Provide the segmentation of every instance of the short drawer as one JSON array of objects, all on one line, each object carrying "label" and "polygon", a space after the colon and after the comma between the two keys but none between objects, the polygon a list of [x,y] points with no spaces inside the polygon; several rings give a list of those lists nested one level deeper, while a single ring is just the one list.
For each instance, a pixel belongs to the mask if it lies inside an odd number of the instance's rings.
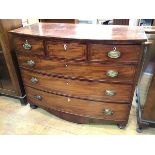
[{"label": "short drawer", "polygon": [[112,120],[123,121],[128,119],[128,117],[130,109],[130,105],[128,104],[119,104],[102,102],[98,102],[83,100],[72,98],[56,95],[48,93],[34,89],[29,87],[25,87],[27,96],[27,99],[30,104],[35,104],[39,106],[64,112],[76,115],[88,117],[93,118],[103,119],[108,120]]},{"label": "short drawer", "polygon": [[[64,61],[59,61],[54,59],[50,60],[32,56],[29,56],[19,55],[18,58],[19,63],[20,67],[21,67],[33,70],[40,73],[53,76],[62,77],[70,79],[78,79],[96,81],[105,82],[103,81],[116,82],[133,83],[136,69],[134,65],[113,65],[103,64],[105,65],[95,63],[95,64],[88,63],[72,62],[67,63]],[[32,65],[28,63],[32,61]]]},{"label": "short drawer", "polygon": [[63,96],[68,96],[85,99],[100,101],[118,102],[122,102],[122,103],[131,101],[132,89],[132,85],[118,84],[112,84],[96,82],[92,82],[75,80],[70,80],[66,79],[47,76],[33,72],[28,71],[24,70],[21,70],[23,80],[25,85],[30,86],[34,88],[39,89],[45,91],[52,92],[58,94],[65,95]]},{"label": "short drawer", "polygon": [[67,59],[71,60],[69,59],[80,60],[85,60],[86,58],[86,45],[81,43],[73,42],[69,42],[53,41],[47,41],[47,51],[49,55],[49,56],[58,58],[63,59]]},{"label": "short drawer", "polygon": [[16,37],[14,38],[14,42],[17,54],[18,53],[22,52],[26,53],[40,55],[44,55],[44,51],[43,40],[38,38],[28,37],[22,36],[24,37]]},{"label": "short drawer", "polygon": [[94,44],[90,45],[90,60],[93,61],[99,61],[105,63],[111,63],[115,62],[124,63],[136,63],[138,62],[140,58],[140,54],[142,50],[141,46],[139,45],[109,45],[97,44]]}]

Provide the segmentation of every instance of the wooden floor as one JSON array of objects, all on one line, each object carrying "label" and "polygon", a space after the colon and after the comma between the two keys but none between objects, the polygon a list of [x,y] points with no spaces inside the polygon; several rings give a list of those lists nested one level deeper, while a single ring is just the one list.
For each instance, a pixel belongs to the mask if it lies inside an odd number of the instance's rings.
[{"label": "wooden floor", "polygon": [[[17,135],[24,134],[28,135],[32,134],[39,135],[45,135],[49,134],[54,135],[94,135],[98,134],[107,135],[134,135],[138,134],[136,131],[136,115],[134,106],[132,106],[132,109],[130,115],[129,122],[126,128],[127,129],[118,129],[117,126],[113,125],[83,125],[69,122],[61,119],[49,113],[44,110],[39,108],[37,109],[30,109],[29,104],[25,106],[21,106],[19,100],[10,98],[8,97],[1,96],[0,99],[0,134],[7,135],[13,134]],[[150,128],[146,130],[145,130],[140,134],[150,135],[155,134],[155,128]]]}]

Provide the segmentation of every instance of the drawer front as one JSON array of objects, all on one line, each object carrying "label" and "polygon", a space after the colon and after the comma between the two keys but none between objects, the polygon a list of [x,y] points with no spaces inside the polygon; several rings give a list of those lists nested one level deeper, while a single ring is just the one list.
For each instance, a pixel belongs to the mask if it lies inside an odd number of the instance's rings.
[{"label": "drawer front", "polygon": [[27,98],[29,103],[39,105],[37,106],[42,106],[47,108],[65,112],[73,114],[82,116],[95,118],[109,120],[116,120],[120,121],[127,120],[128,118],[129,113],[130,109],[130,105],[128,104],[118,104],[112,103],[98,102],[83,100],[55,95],[37,90],[34,89],[29,87],[26,87]]},{"label": "drawer front", "polygon": [[70,96],[78,98],[87,99],[92,100],[103,101],[124,102],[130,102],[131,98],[132,90],[132,86],[130,85],[109,84],[105,83],[93,82],[82,81],[76,80],[71,80],[60,78],[53,77],[35,73],[24,70],[21,71],[24,84],[35,88],[38,89],[51,92],[58,94],[60,94],[66,96]]},{"label": "drawer front", "polygon": [[49,56],[63,59],[70,59],[81,60],[85,60],[86,58],[86,45],[80,43],[68,42],[63,42],[51,41],[47,41],[47,51],[49,55]]},{"label": "drawer front", "polygon": [[137,63],[139,61],[140,55],[142,49],[140,45],[109,45],[97,44],[93,44],[91,45],[90,46],[90,60],[93,61],[99,61],[104,63],[108,62],[111,63],[115,62],[124,63]]},{"label": "drawer front", "polygon": [[26,53],[40,55],[44,55],[44,50],[43,41],[42,39],[27,37],[15,37],[14,40],[15,46],[17,53],[23,52]]},{"label": "drawer front", "polygon": [[[67,63],[64,61],[51,60],[43,59],[36,57],[33,56],[33,57],[19,55],[18,57],[19,63],[20,66],[26,68],[33,70],[37,72],[42,73],[48,75],[54,75],[59,77],[63,77],[73,79],[93,80],[100,81],[121,82],[132,83],[134,79],[135,71],[136,69],[134,65],[107,65],[95,64],[77,63],[73,62]],[[30,60],[34,61],[35,65],[33,66],[30,65],[26,62]]]}]

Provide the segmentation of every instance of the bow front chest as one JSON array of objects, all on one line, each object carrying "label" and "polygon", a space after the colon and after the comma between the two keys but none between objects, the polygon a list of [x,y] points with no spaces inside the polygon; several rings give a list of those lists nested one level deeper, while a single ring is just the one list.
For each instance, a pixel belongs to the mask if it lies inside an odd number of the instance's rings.
[{"label": "bow front chest", "polygon": [[105,123],[103,122],[118,124],[120,128],[124,127],[127,124],[135,88],[138,79],[143,53],[143,43],[146,39],[143,29],[139,27],[117,26],[111,26],[78,24],[38,23],[11,31],[14,41],[15,49],[21,74],[27,97],[27,101],[33,109],[38,106],[43,108],[49,111],[53,114],[69,121],[80,123]]}]

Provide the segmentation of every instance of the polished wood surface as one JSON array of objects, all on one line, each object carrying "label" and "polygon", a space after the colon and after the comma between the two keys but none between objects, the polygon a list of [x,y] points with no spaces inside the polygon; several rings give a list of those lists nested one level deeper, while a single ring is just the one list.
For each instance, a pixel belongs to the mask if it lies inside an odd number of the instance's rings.
[{"label": "polished wood surface", "polygon": [[[22,38],[24,37],[16,37],[15,39],[14,37],[14,42],[15,48],[16,50],[22,52],[35,54],[40,55],[44,55],[44,51],[43,53],[44,50],[43,39],[39,39],[27,37]],[[30,45],[31,43],[31,48],[30,50],[26,49],[23,48],[23,46],[26,41],[27,40]]]},{"label": "polished wood surface", "polygon": [[3,83],[3,87],[0,91],[0,93],[17,97],[20,97],[24,95],[24,92],[22,84],[20,81],[21,80],[20,75],[18,75],[16,64],[14,57],[14,53],[13,42],[12,38],[9,34],[8,31],[12,30],[13,29],[18,28],[22,26],[22,24],[21,20],[11,19],[1,19],[0,22],[0,43],[2,47],[1,60],[1,65],[2,69],[1,76]]},{"label": "polished wood surface", "polygon": [[[82,44],[74,42],[70,42],[64,41],[66,42],[51,41],[47,41],[46,45],[47,47],[47,51],[48,55],[54,57],[59,58],[70,59],[81,60],[85,60],[86,58],[86,48],[87,48],[85,44]],[[65,45],[66,46],[65,48],[67,49],[64,49],[64,47]]]},{"label": "polished wood surface", "polygon": [[[56,94],[60,94],[61,95],[74,97],[84,99],[95,100],[99,101],[126,102],[124,103],[130,102],[132,89],[132,87],[133,86],[129,85],[111,84],[94,82],[90,82],[75,80],[71,80],[60,78],[45,76],[39,74],[26,71],[22,71],[22,77],[25,85],[39,89],[45,91],[45,90]],[[105,93],[106,90],[112,90],[116,92],[117,93],[113,96],[107,96]],[[32,83],[31,80],[32,77],[34,77],[39,81],[36,83]]]},{"label": "polished wood surface", "polygon": [[63,24],[57,23],[39,23],[28,26],[14,30],[10,31],[11,32],[15,34],[22,35],[31,35],[39,37],[53,38],[57,38],[76,39],[95,40],[102,40],[102,41],[106,40],[115,41],[115,40],[122,41],[144,41],[146,40],[146,36],[144,32],[143,28],[136,26],[128,27],[130,26],[120,26],[108,25],[109,26],[104,25],[78,24],[67,24],[61,23]]},{"label": "polished wood surface", "polygon": [[78,20],[74,19],[39,19],[40,22],[47,23],[74,23],[72,24],[77,23],[78,23]]},{"label": "polished wood surface", "polygon": [[[55,95],[48,93],[43,92],[29,87],[25,87],[27,92],[28,97],[28,101],[31,103],[38,104],[36,105],[44,106],[47,108],[53,109],[59,111],[76,115],[83,116],[91,118],[96,118],[100,119],[109,120],[126,121],[128,118],[128,116],[130,105],[126,104],[121,104],[107,103],[103,103],[91,101],[82,100],[60,96]],[[105,109],[111,109],[113,112],[113,114],[109,116],[105,115],[103,111]],[[35,99],[35,96],[38,95],[42,96],[42,99],[40,100]]]},{"label": "polished wood surface", "polygon": [[[63,60],[52,59],[52,62],[50,59],[46,59],[43,57],[34,56],[28,55],[23,55],[19,54],[18,57],[19,66],[24,69],[26,69],[39,73],[50,76],[61,77],[68,79],[76,79],[90,81],[97,81],[104,82],[104,81],[116,83],[132,83],[134,82],[134,78],[136,71],[136,67],[133,65],[114,65],[106,64],[104,65],[96,63],[75,62],[73,61],[67,62]],[[117,77],[110,77],[106,75],[109,70],[111,70],[119,72]],[[32,67],[27,64],[28,60],[33,60],[36,64]]]},{"label": "polished wood surface", "polygon": [[[142,47],[138,45],[110,45],[96,44],[92,44],[90,47],[90,60],[93,61],[100,61],[104,63],[108,63],[106,62],[113,63],[119,63],[117,62],[126,63],[137,63],[139,59],[141,53]],[[107,54],[108,52],[113,50],[113,48],[116,48],[120,53],[120,57],[117,59],[112,59],[107,56]]]},{"label": "polished wood surface", "polygon": [[[143,55],[143,48],[142,44],[146,39],[143,29],[138,27],[90,25],[62,24],[57,24],[44,23],[40,24],[35,24],[24,28],[11,31],[14,37],[22,37],[21,45],[24,45],[24,40],[29,43],[30,48],[26,51],[16,48],[16,52],[24,84],[28,97],[28,101],[33,109],[37,105],[64,119],[79,123],[99,122],[108,121],[105,117],[98,117],[101,113],[97,110],[101,109],[100,105],[107,107],[106,109],[112,116],[111,110],[107,109],[108,105],[112,105],[112,110],[117,109],[117,107],[127,107],[122,112],[118,111],[117,115],[113,119],[109,120],[120,125],[120,128],[127,124],[135,86],[139,75],[139,68],[141,64],[141,59]],[[38,53],[33,51],[33,47],[40,47],[36,40],[40,40],[43,44],[43,52],[38,51]],[[95,105],[99,105],[99,109],[95,109]],[[111,71],[110,76],[106,73],[110,70]],[[123,116],[124,119],[115,119]],[[35,41],[30,45],[31,39]],[[78,112],[80,107],[82,108],[80,112]],[[85,112],[90,115],[85,116]],[[92,121],[90,117],[95,117]],[[44,96],[45,100],[41,100]],[[53,109],[57,105],[57,109]],[[92,107],[90,103],[94,104]],[[16,42],[17,46],[19,41]]]}]

